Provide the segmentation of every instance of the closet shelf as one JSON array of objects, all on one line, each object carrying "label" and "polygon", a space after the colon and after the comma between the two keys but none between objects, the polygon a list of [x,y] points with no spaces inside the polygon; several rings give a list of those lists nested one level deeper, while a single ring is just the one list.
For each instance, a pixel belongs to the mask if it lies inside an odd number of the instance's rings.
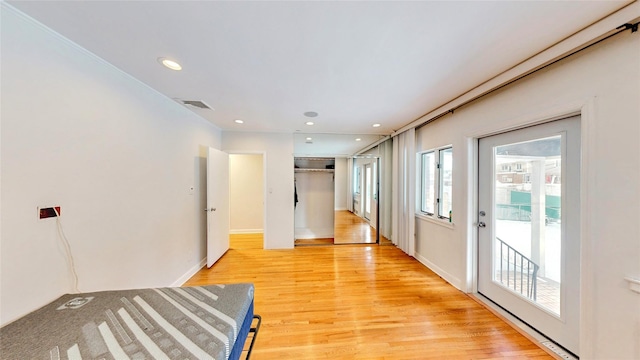
[{"label": "closet shelf", "polygon": [[334,171],[334,169],[323,169],[305,168],[296,168],[295,167],[294,172],[324,172],[333,173]]}]

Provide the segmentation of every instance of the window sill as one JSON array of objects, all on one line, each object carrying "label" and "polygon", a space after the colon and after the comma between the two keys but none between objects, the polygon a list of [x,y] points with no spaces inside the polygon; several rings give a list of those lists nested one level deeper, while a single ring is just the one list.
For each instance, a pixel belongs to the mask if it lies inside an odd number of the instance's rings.
[{"label": "window sill", "polygon": [[422,214],[420,213],[416,213],[415,216],[418,219],[422,220],[451,229],[455,229],[455,223],[451,222],[450,222],[446,219],[438,219],[431,216]]}]

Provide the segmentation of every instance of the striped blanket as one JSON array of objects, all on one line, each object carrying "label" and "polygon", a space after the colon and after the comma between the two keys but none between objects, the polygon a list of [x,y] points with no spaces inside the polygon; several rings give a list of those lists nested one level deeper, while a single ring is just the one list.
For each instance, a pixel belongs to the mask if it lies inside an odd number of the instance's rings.
[{"label": "striped blanket", "polygon": [[239,331],[252,304],[254,289],[252,283],[195,287],[126,290],[64,295],[46,306],[0,328],[0,359],[220,359],[227,359],[238,336]]}]

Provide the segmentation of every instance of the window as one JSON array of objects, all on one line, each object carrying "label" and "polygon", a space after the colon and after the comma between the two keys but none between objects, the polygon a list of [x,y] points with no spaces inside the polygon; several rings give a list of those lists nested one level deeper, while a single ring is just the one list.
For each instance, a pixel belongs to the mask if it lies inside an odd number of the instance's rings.
[{"label": "window", "polygon": [[421,197],[420,210],[423,214],[451,221],[452,203],[452,147],[445,147],[427,151],[420,154],[421,164],[421,182],[420,187]]},{"label": "window", "polygon": [[436,164],[433,151],[422,154],[422,184],[421,188],[422,194],[422,199],[421,212],[431,215],[435,214],[435,180]]},{"label": "window", "polygon": [[452,148],[447,148],[439,151],[440,155],[439,168],[439,195],[438,204],[439,208],[438,217],[443,218],[450,219],[452,207],[451,199],[452,195]]}]

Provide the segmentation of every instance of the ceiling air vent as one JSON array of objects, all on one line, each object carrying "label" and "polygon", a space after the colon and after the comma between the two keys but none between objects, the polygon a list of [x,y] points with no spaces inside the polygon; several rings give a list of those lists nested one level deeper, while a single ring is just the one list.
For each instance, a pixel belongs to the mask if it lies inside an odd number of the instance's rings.
[{"label": "ceiling air vent", "polygon": [[202,109],[212,109],[211,107],[202,101],[196,100],[188,100],[176,99],[180,102],[185,105]]}]

